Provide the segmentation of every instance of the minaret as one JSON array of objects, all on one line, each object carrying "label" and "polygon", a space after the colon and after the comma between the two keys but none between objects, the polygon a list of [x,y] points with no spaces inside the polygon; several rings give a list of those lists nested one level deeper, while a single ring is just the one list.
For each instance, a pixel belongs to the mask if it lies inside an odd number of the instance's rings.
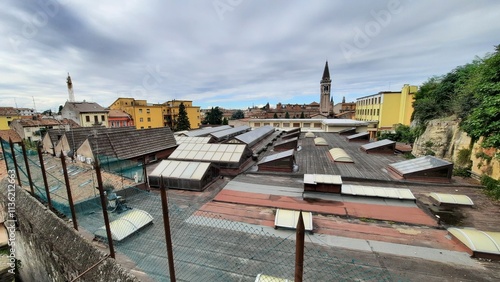
[{"label": "minaret", "polygon": [[68,72],[67,83],[68,90],[69,96],[69,102],[73,102],[75,101],[75,97],[74,95],[72,81],[70,76]]},{"label": "minaret", "polygon": [[330,101],[331,81],[329,72],[328,61],[326,61],[322,79],[320,83],[320,90],[321,94],[320,99],[320,114],[326,115],[327,116],[329,115],[330,107]]}]

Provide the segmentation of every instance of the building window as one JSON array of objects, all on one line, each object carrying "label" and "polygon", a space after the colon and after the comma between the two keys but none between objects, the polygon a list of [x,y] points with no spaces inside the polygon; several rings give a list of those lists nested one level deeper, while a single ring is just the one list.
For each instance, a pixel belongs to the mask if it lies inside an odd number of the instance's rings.
[{"label": "building window", "polygon": [[271,124],[269,123],[264,123],[264,126],[269,126]]},{"label": "building window", "polygon": [[258,122],[254,123],[254,127],[260,127],[260,123],[256,123]]},{"label": "building window", "polygon": [[283,127],[290,127],[290,124],[288,123],[283,123]]},{"label": "building window", "polygon": [[142,109],[139,109],[139,113],[143,114],[142,113]]},{"label": "building window", "polygon": [[90,122],[90,116],[86,115],[88,116],[85,116],[86,120],[86,122]]},{"label": "building window", "polygon": [[105,121],[105,115],[101,115],[101,121]]},{"label": "building window", "polygon": [[148,122],[151,122],[151,118],[149,116],[147,119]]},{"label": "building window", "polygon": [[147,114],[150,114],[150,109],[146,109]]},{"label": "building window", "polygon": [[305,123],[304,122],[303,127],[307,128],[311,126],[311,124],[309,123]]},{"label": "building window", "polygon": [[381,102],[381,97],[378,97],[378,104],[382,103]]},{"label": "building window", "polygon": [[140,121],[141,122],[143,122],[143,118],[141,116]]},{"label": "building window", "polygon": [[140,129],[144,129],[144,127],[142,125]]},{"label": "building window", "polygon": [[321,123],[314,123],[314,127],[317,128],[321,128]]},{"label": "building window", "polygon": [[377,109],[377,116],[381,115],[380,114],[380,109]]}]

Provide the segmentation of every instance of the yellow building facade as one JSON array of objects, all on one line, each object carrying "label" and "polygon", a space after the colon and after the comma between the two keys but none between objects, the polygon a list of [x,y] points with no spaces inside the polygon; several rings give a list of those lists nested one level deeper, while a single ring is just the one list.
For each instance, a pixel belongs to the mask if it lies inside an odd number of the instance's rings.
[{"label": "yellow building facade", "polygon": [[362,121],[377,121],[378,123],[377,130],[393,130],[397,124],[410,125],[410,121],[413,110],[414,95],[417,91],[419,87],[405,84],[400,92],[389,92],[391,91],[380,92],[376,94],[358,98],[356,102],[356,119]]},{"label": "yellow building facade", "polygon": [[146,100],[137,100],[133,98],[119,98],[109,106],[110,109],[121,110],[125,112],[130,115],[134,122],[136,129],[157,128],[164,127],[163,115],[162,106],[158,105],[148,104]]},{"label": "yellow building facade", "polygon": [[183,103],[185,107],[190,124],[191,129],[197,129],[201,126],[202,114],[199,106],[193,106],[192,101],[186,100],[171,100],[173,101],[168,101],[163,104],[165,108],[164,109],[164,114],[167,125],[174,129],[178,118],[180,104]]},{"label": "yellow building facade", "polygon": [[198,129],[201,123],[201,118],[200,107],[194,106],[192,105],[192,101],[182,100],[176,100],[168,101],[162,104],[148,104],[146,100],[137,100],[133,98],[119,98],[109,106],[110,109],[121,110],[129,114],[134,121],[134,124],[137,129],[154,128],[163,127],[167,126],[174,130],[178,116],[179,110],[179,105],[183,102],[190,122],[191,129]]},{"label": "yellow building facade", "polygon": [[6,130],[10,129],[10,124],[13,120],[18,119],[22,118],[21,117],[16,109],[12,107],[0,107],[0,130]]}]

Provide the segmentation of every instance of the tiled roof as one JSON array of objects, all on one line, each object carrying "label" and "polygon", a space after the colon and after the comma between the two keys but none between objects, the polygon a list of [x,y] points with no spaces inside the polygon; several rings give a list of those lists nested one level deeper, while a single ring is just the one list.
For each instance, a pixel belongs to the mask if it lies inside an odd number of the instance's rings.
[{"label": "tiled roof", "polygon": [[21,142],[22,140],[18,133],[12,129],[8,129],[10,130],[0,130],[0,138],[6,141],[9,141],[9,137],[12,141],[12,142],[17,143]]},{"label": "tiled roof", "polygon": [[0,116],[18,116],[19,114],[15,108],[11,107],[0,107]]},{"label": "tiled roof", "polygon": [[72,128],[72,130],[66,131],[63,129],[49,129],[47,133],[51,140],[54,145],[57,145],[60,136],[66,135],[66,137],[71,147],[76,149],[80,147],[85,140],[90,136],[99,135],[100,132],[109,131],[107,132],[124,131],[128,131],[135,130],[135,127],[119,127],[115,128],[97,127],[78,127],[76,128]]},{"label": "tiled roof", "polygon": [[176,141],[172,132],[169,127],[163,127],[157,128],[139,130],[119,131],[106,131],[98,132],[97,142],[95,138],[89,138],[93,150],[100,155],[114,156],[120,159],[129,159],[138,157],[173,148],[177,146]]},{"label": "tiled roof", "polygon": [[13,121],[19,123],[21,126],[26,127],[50,126],[69,125],[71,126],[69,127],[80,127],[75,121],[68,119],[58,120],[51,118],[42,118],[44,119],[39,119],[35,120],[31,119],[21,119]]},{"label": "tiled roof", "polygon": [[130,115],[125,112],[121,110],[114,109],[110,109],[112,110],[109,110],[108,115],[109,118],[116,118],[123,117],[130,118]]},{"label": "tiled roof", "polygon": [[76,112],[81,113],[85,113],[104,112],[108,112],[105,108],[94,102],[87,102],[83,101],[85,102],[66,102],[66,105],[72,109]]}]

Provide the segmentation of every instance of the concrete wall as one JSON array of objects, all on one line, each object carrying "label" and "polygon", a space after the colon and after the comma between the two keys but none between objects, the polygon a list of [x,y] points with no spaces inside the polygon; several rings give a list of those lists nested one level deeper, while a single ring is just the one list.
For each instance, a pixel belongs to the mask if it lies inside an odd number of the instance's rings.
[{"label": "concrete wall", "polygon": [[[55,215],[25,191],[17,187],[16,192],[15,209],[19,227],[16,233],[16,256],[21,262],[20,274],[23,281],[70,281],[102,259],[106,254],[99,250],[74,230],[72,226]],[[107,258],[83,276],[80,281],[111,281],[138,282],[139,280],[122,267],[113,259]],[[1,183],[0,203],[2,210],[6,211],[7,195],[7,182],[5,178]]]}]

